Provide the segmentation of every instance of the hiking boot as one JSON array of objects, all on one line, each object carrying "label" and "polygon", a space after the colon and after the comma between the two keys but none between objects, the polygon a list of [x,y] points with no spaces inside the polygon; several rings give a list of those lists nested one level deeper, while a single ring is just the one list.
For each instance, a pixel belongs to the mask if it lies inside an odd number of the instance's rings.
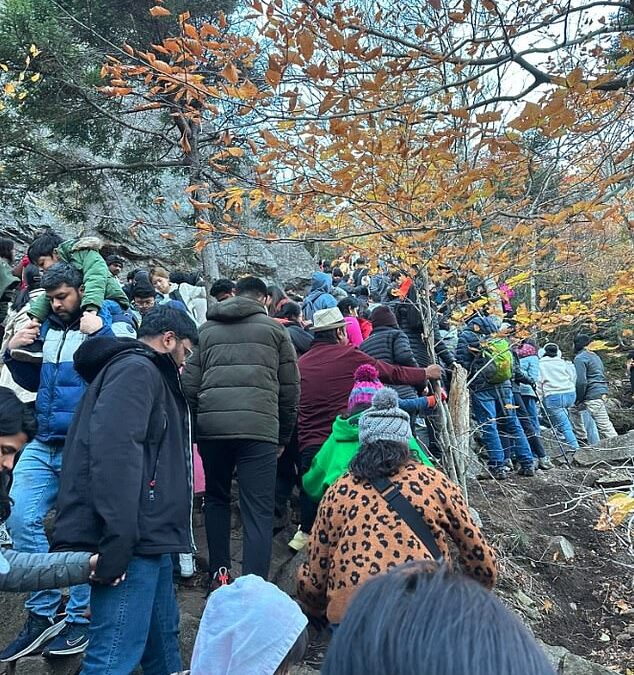
[{"label": "hiking boot", "polygon": [[301,530],[301,526],[299,526],[297,531],[294,536],[288,544],[289,548],[297,552],[301,551],[308,543],[309,539],[309,535],[305,533]]},{"label": "hiking boot", "polygon": [[214,591],[223,586],[229,585],[233,582],[233,578],[229,571],[226,567],[220,567],[213,575],[210,582],[209,587],[209,594],[213,593]]},{"label": "hiking boot", "polygon": [[23,362],[36,363],[41,363],[43,360],[43,341],[40,339],[36,339],[32,344],[10,350],[10,355],[12,359]]},{"label": "hiking boot", "polygon": [[549,456],[545,456],[538,459],[538,463],[539,469],[545,470],[549,470],[554,468],[554,464]]},{"label": "hiking boot", "polygon": [[195,570],[195,566],[194,557],[192,553],[180,553],[178,557],[179,563],[180,572],[180,576],[184,578],[190,578],[194,576]]},{"label": "hiking boot", "polygon": [[490,469],[491,477],[495,480],[505,480],[509,478],[511,471],[505,464],[501,466],[495,467]]},{"label": "hiking boot", "polygon": [[89,624],[84,624],[64,622],[64,627],[57,636],[48,643],[42,654],[46,658],[54,658],[83,653],[87,648],[89,641],[88,633],[89,631]]},{"label": "hiking boot", "polygon": [[525,465],[519,468],[518,475],[524,477],[534,477],[535,475],[535,469],[533,465],[529,465]]},{"label": "hiking boot", "polygon": [[8,645],[0,654],[0,662],[12,662],[24,656],[38,652],[40,647],[46,642],[57,635],[65,628],[65,621],[54,622],[51,618],[45,617],[29,612],[27,619],[21,631],[15,640]]}]

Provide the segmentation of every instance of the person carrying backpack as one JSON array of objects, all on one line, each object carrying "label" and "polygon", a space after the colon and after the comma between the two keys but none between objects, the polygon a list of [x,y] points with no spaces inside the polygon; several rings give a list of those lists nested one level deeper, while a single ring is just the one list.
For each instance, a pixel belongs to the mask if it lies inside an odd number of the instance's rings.
[{"label": "person carrying backpack", "polygon": [[306,297],[302,306],[303,316],[306,321],[312,322],[313,316],[316,311],[337,306],[337,301],[331,293],[332,289],[332,280],[329,274],[322,272],[315,272],[313,275],[311,290],[308,296]]},{"label": "person carrying backpack", "polygon": [[456,356],[459,363],[467,370],[473,413],[481,432],[484,445],[488,453],[488,463],[492,476],[499,480],[509,477],[511,470],[511,458],[515,457],[520,463],[519,475],[529,477],[535,476],[533,457],[525,434],[515,411],[511,381],[513,370],[512,352],[508,340],[497,336],[498,326],[493,318],[486,316],[475,316],[468,321],[459,338]]}]

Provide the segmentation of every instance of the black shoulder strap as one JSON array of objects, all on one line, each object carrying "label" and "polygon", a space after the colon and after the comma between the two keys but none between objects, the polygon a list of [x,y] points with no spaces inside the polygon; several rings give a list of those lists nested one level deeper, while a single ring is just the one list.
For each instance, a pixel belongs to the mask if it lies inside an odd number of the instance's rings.
[{"label": "black shoulder strap", "polygon": [[387,478],[377,478],[372,481],[373,487],[378,491],[386,502],[397,512],[428,550],[436,561],[441,562],[443,557],[430,528],[426,521],[410,502],[401,492],[398,487]]}]

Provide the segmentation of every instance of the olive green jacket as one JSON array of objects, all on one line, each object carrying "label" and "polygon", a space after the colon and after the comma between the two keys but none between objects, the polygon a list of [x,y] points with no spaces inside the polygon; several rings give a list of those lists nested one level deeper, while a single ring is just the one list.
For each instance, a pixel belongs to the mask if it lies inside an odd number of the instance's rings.
[{"label": "olive green jacket", "polygon": [[[84,294],[81,305],[82,309],[100,309],[105,299],[113,300],[119,303],[124,309],[128,307],[129,301],[120,284],[110,272],[104,259],[100,253],[101,241],[96,237],[84,237],[65,241],[55,250],[61,260],[72,265],[81,272],[83,276]],[[46,319],[50,311],[50,303],[44,294],[34,301],[29,311],[30,315],[42,322]]]},{"label": "olive green jacket", "polygon": [[199,342],[182,375],[182,385],[196,419],[197,440],[248,439],[286,445],[290,440],[296,420],[299,397],[299,376],[294,348],[284,327],[267,316],[265,308],[255,300],[240,296],[217,303],[210,309],[207,322],[199,328]]}]

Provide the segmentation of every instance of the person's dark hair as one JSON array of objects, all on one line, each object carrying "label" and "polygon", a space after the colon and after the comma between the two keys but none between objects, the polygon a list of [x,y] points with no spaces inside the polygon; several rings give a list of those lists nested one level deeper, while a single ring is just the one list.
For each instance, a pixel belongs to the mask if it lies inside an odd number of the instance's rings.
[{"label": "person's dark hair", "polygon": [[156,292],[154,288],[149,283],[145,283],[141,281],[133,285],[132,292],[132,298],[146,299],[156,296]]},{"label": "person's dark hair", "polygon": [[559,349],[558,345],[554,343],[547,343],[544,347],[544,354],[550,357],[555,357],[558,355]]},{"label": "person's dark hair", "polygon": [[336,344],[339,342],[337,333],[339,329],[333,329],[314,332],[314,336],[313,345],[317,343]]},{"label": "person's dark hair", "polygon": [[367,265],[367,262],[365,258],[360,257],[354,262],[355,267],[359,266],[359,267]]},{"label": "person's dark hair", "polygon": [[108,255],[105,259],[107,265],[115,264],[116,263],[122,265],[126,264],[125,263],[125,259],[121,256],[117,254],[110,254],[112,255]]},{"label": "person's dark hair", "polygon": [[137,273],[143,270],[139,269],[141,268],[136,268],[127,273],[127,277],[126,277],[128,282],[132,283],[135,279]]},{"label": "person's dark hair", "polygon": [[628,354],[627,358],[631,360],[632,359],[634,359],[634,351],[629,351]]},{"label": "person's dark hair", "polygon": [[332,277],[338,277],[343,278],[344,275],[340,267],[334,267],[332,270]]},{"label": "person's dark hair", "polygon": [[216,297],[220,295],[229,295],[233,293],[236,287],[233,281],[229,279],[217,279],[212,285],[210,289],[210,294],[212,297]]},{"label": "person's dark hair", "polygon": [[236,285],[236,295],[249,297],[256,299],[261,296],[266,297],[268,296],[268,290],[266,284],[259,278],[252,276],[248,276],[239,280]]},{"label": "person's dark hair", "polygon": [[198,344],[198,331],[195,323],[184,311],[168,306],[163,305],[151,309],[144,317],[137,334],[139,339],[146,337],[151,338],[156,337],[170,331],[174,333],[178,339],[189,339],[193,345]]},{"label": "person's dark hair", "polygon": [[63,242],[63,238],[59,235],[52,231],[50,231],[36,237],[29,247],[27,251],[28,258],[33,264],[37,264],[38,259],[43,256],[51,256],[57,247]]},{"label": "person's dark hair", "polygon": [[287,654],[275,671],[273,675],[285,675],[290,672],[291,666],[298,664],[302,661],[309,643],[309,633],[307,628],[304,628]]},{"label": "person's dark hair", "polygon": [[5,237],[0,237],[0,258],[6,260],[9,264],[13,264],[14,250],[14,244],[13,240]]},{"label": "person's dark hair", "polygon": [[275,285],[271,285],[267,287],[267,294],[270,299],[270,306],[273,311],[278,311],[278,306],[282,300],[287,299],[287,295],[281,287]]},{"label": "person's dark hair", "polygon": [[296,321],[299,320],[301,313],[301,306],[297,303],[291,300],[282,305],[282,307],[274,314],[274,318],[285,319],[292,321]]},{"label": "person's dark hair", "polygon": [[403,443],[381,440],[359,446],[359,450],[349,465],[349,471],[356,479],[371,481],[379,477],[394,476],[403,465],[414,457],[408,445]]},{"label": "person's dark hair", "polygon": [[344,298],[338,302],[338,307],[341,312],[344,316],[350,316],[352,309],[359,309],[359,301],[355,297],[349,296]]},{"label": "person's dark hair", "polygon": [[538,349],[538,345],[536,340],[532,338],[525,338],[523,341],[524,344],[528,344],[536,349]]},{"label": "person's dark hair", "polygon": [[83,285],[83,278],[81,272],[69,263],[61,262],[57,262],[42,273],[41,283],[41,287],[47,291],[51,291],[56,289],[65,284],[73,288],[78,289]]},{"label": "person's dark hair", "polygon": [[[21,401],[12,390],[6,387],[0,387],[0,436],[12,436],[23,431],[29,441],[33,438],[37,430],[36,422],[31,407]],[[0,472],[0,524],[7,520],[10,514],[12,501],[9,496],[11,477],[7,472]]]},{"label": "person's dark hair", "polygon": [[30,292],[40,287],[41,279],[41,275],[40,270],[37,266],[30,263],[23,270],[26,286],[23,290],[18,292],[12,306],[14,311],[19,311],[30,301]]},{"label": "person's dark hair", "polygon": [[426,675],[555,675],[555,671],[531,634],[514,614],[499,599],[480,584],[443,566],[439,570],[430,562],[409,563],[372,578],[361,586],[348,607],[345,617],[331,642],[321,671],[322,675],[417,675],[423,671]]}]

